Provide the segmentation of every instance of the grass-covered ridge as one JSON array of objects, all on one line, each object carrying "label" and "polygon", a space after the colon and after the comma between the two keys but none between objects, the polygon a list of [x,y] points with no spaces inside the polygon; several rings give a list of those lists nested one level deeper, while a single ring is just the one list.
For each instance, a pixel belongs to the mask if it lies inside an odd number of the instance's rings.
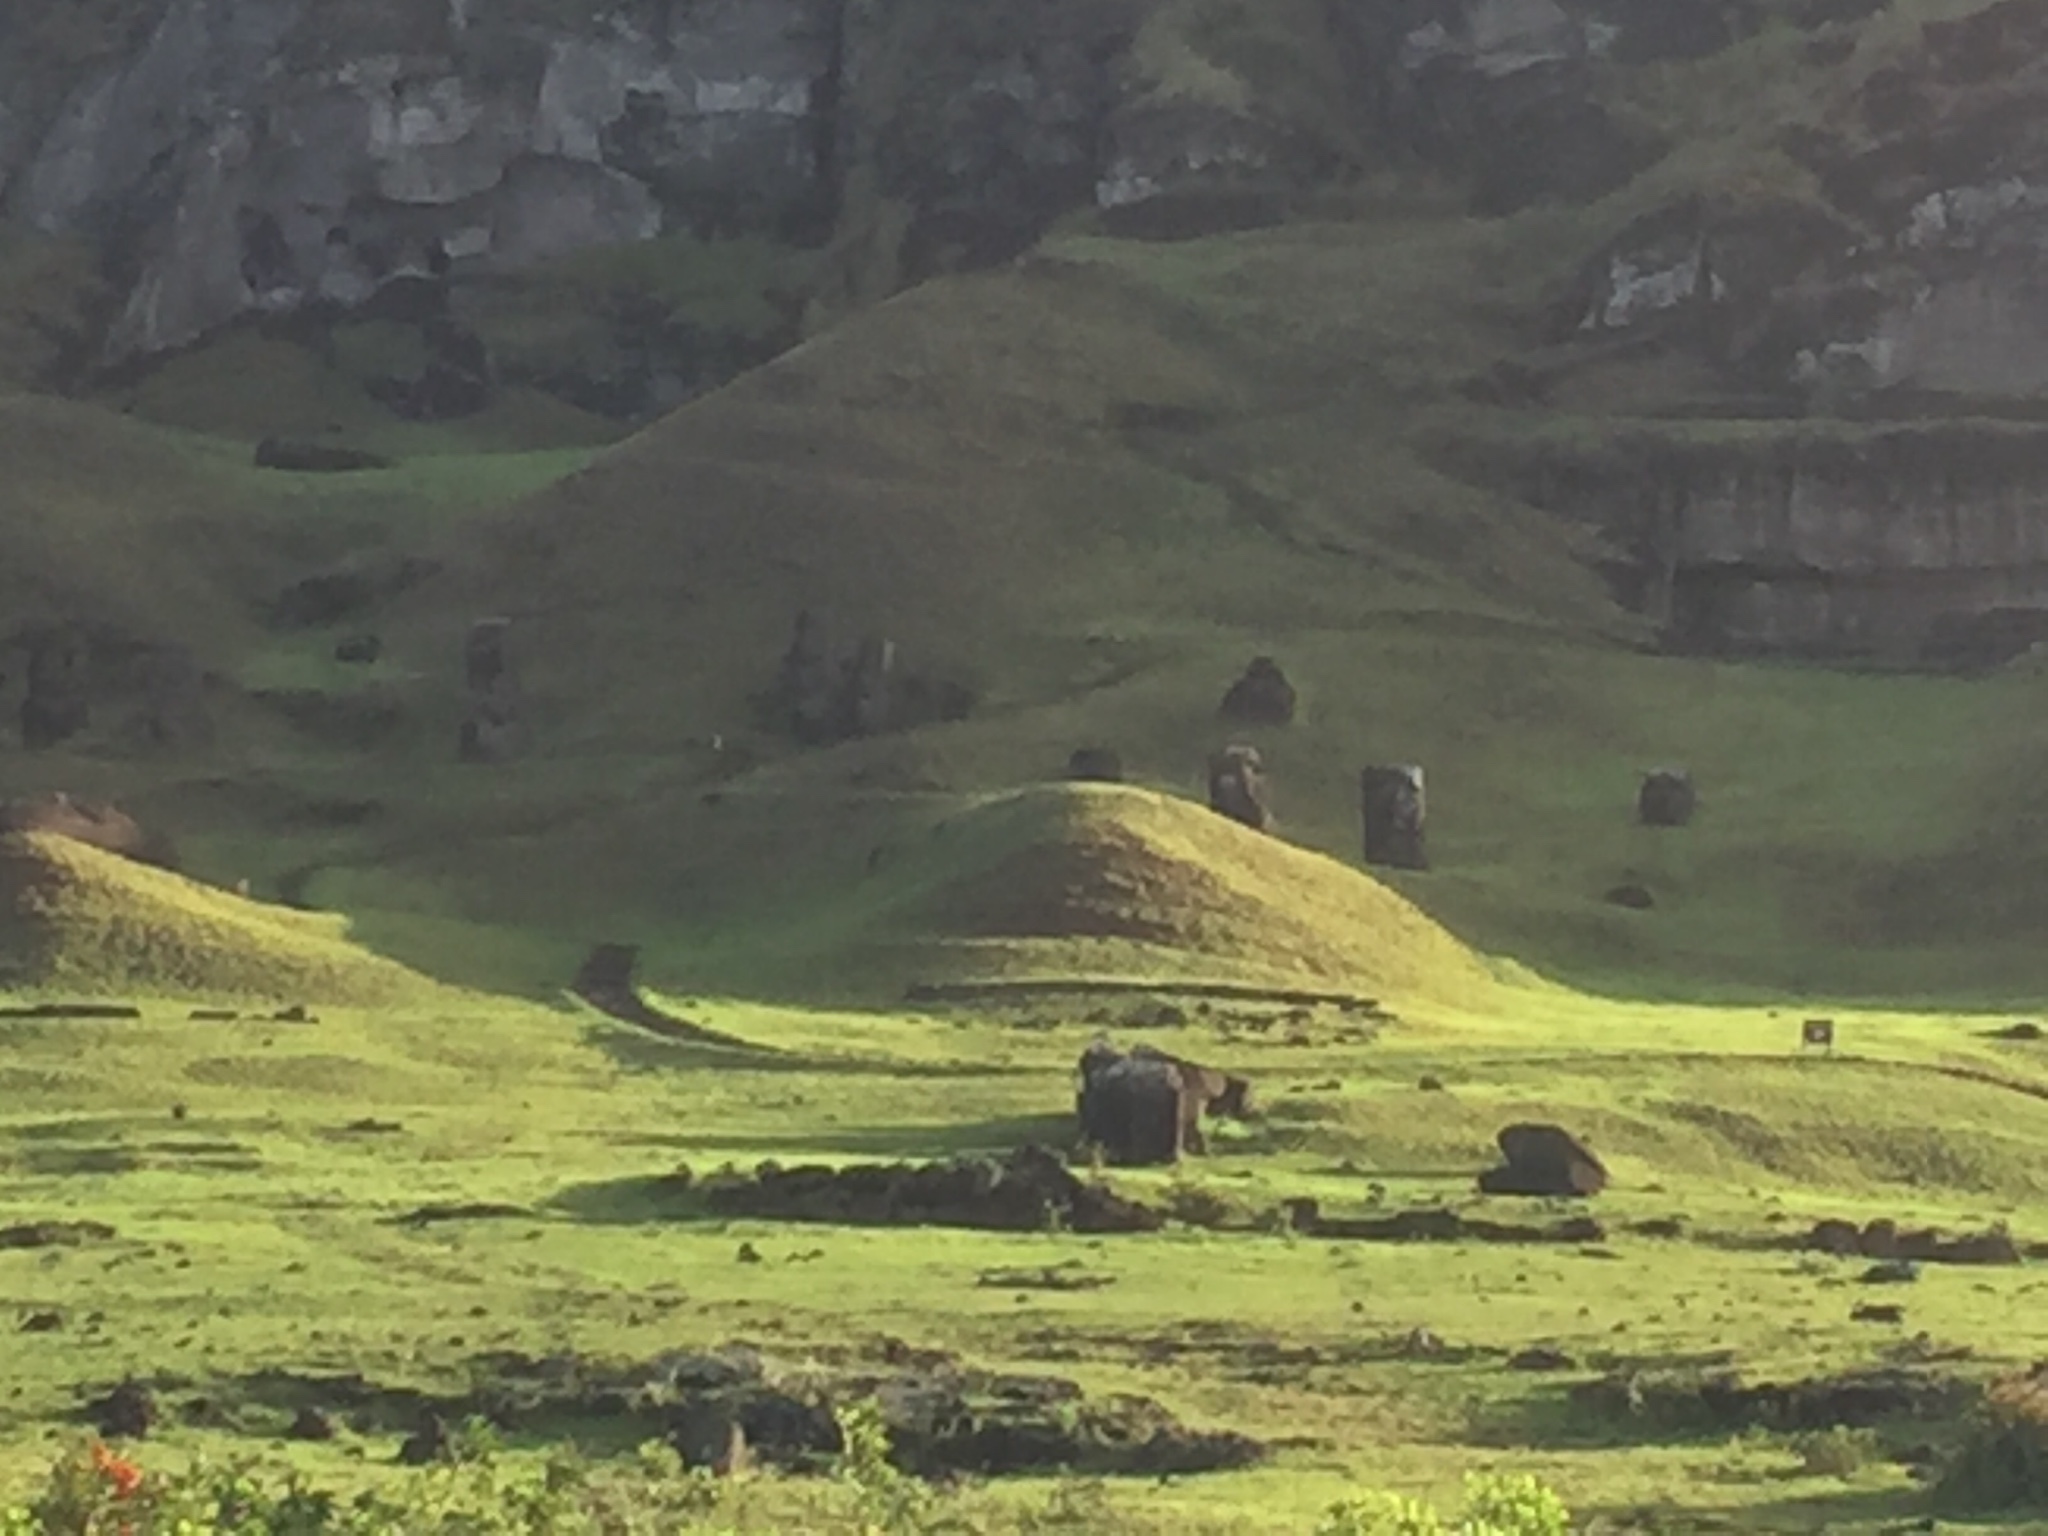
[{"label": "grass-covered ridge", "polygon": [[393,1003],[432,992],[431,982],[350,942],[346,920],[334,914],[297,912],[209,886],[54,834],[32,833],[0,837],[0,968],[9,986],[74,994],[357,1004]]}]

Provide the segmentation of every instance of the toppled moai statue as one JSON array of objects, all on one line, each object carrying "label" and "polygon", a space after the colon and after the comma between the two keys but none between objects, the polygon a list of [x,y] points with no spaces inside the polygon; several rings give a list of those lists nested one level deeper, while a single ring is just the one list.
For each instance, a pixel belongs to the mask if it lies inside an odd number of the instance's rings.
[{"label": "toppled moai statue", "polygon": [[1540,1197],[1589,1197],[1605,1190],[1610,1177],[1598,1157],[1574,1136],[1555,1124],[1519,1123],[1504,1128],[1496,1137],[1505,1165],[1481,1173],[1477,1187],[1488,1194]]},{"label": "toppled moai statue", "polygon": [[1369,766],[1361,772],[1361,806],[1365,863],[1375,866],[1411,870],[1425,870],[1429,867],[1426,848],[1426,807],[1424,771],[1415,765]]},{"label": "toppled moai statue", "polygon": [[1245,672],[1226,692],[1219,709],[1223,719],[1243,724],[1280,726],[1292,723],[1297,705],[1297,692],[1274,658],[1260,655],[1250,662]]},{"label": "toppled moai statue", "polygon": [[1066,778],[1073,782],[1123,783],[1125,779],[1124,765],[1119,753],[1108,747],[1082,747],[1074,750],[1067,761]]},{"label": "toppled moai statue", "polygon": [[1202,1150],[1199,1119],[1203,1105],[1199,1090],[1172,1060],[1159,1056],[1124,1055],[1106,1047],[1096,1047],[1083,1056],[1077,1110],[1082,1139],[1100,1148],[1107,1161],[1126,1166],[1163,1166],[1177,1163],[1184,1152]]},{"label": "toppled moai statue", "polygon": [[1657,827],[1682,827],[1688,825],[1696,813],[1698,802],[1697,790],[1688,771],[1676,768],[1658,768],[1645,774],[1639,791],[1638,816],[1642,825]]},{"label": "toppled moai statue", "polygon": [[27,638],[27,690],[20,710],[21,743],[28,751],[43,751],[59,745],[84,731],[91,722],[89,660],[85,645],[76,635],[63,631],[46,631]]},{"label": "toppled moai statue", "polygon": [[464,663],[467,703],[458,738],[458,756],[465,762],[483,763],[503,761],[516,750],[520,716],[517,683],[507,647],[511,620],[500,617],[480,620],[473,624],[464,643]]},{"label": "toppled moai statue", "polygon": [[1261,755],[1255,748],[1244,744],[1234,744],[1211,756],[1208,771],[1208,790],[1211,809],[1235,821],[1259,831],[1269,830],[1272,819]]}]

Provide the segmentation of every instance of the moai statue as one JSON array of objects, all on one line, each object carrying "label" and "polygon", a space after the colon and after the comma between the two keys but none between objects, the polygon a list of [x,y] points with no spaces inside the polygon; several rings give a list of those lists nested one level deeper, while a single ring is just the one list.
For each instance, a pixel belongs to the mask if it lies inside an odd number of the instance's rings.
[{"label": "moai statue", "polygon": [[831,740],[836,726],[836,680],[821,626],[807,608],[797,615],[794,634],[779,668],[775,700],[796,740],[807,745],[819,745]]},{"label": "moai statue", "polygon": [[511,621],[505,618],[490,618],[474,622],[465,641],[464,663],[467,704],[458,739],[458,756],[465,762],[497,762],[511,755],[515,747],[519,721],[518,690],[507,646]]},{"label": "moai statue", "polygon": [[1065,775],[1069,781],[1083,782],[1121,783],[1125,781],[1125,770],[1120,754],[1112,748],[1097,746],[1079,747],[1070,754]]},{"label": "moai statue", "polygon": [[212,739],[213,725],[206,699],[204,673],[194,655],[183,646],[170,645],[153,649],[141,660],[138,679],[142,701],[132,724],[143,745],[154,750],[170,751],[203,746]]},{"label": "moai statue", "polygon": [[28,639],[26,694],[19,713],[23,747],[30,751],[44,751],[76,736],[91,723],[86,649],[75,635],[61,631],[45,631]]},{"label": "moai statue", "polygon": [[897,679],[897,655],[895,643],[885,638],[869,637],[862,641],[848,668],[846,683],[846,719],[850,735],[871,736],[885,733],[894,726]]},{"label": "moai statue", "polygon": [[1656,827],[1683,827],[1690,823],[1697,809],[1698,799],[1696,788],[1688,772],[1674,768],[1657,768],[1644,775],[1638,795],[1638,818],[1642,825]]},{"label": "moai statue", "polygon": [[1212,810],[1255,830],[1264,831],[1270,827],[1272,819],[1261,757],[1256,748],[1242,744],[1234,744],[1213,755],[1208,766],[1209,803]]},{"label": "moai statue", "polygon": [[1248,725],[1285,726],[1293,721],[1297,704],[1297,692],[1275,659],[1267,655],[1252,659],[1244,674],[1224,693],[1219,712],[1225,719]]},{"label": "moai statue", "polygon": [[1361,773],[1361,803],[1364,837],[1364,858],[1368,865],[1409,870],[1428,870],[1425,833],[1426,800],[1423,769],[1412,765],[1366,767]]}]

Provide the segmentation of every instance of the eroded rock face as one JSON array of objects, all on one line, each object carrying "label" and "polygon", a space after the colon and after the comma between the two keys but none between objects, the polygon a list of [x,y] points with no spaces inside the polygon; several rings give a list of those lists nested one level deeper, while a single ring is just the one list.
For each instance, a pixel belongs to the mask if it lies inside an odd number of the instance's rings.
[{"label": "eroded rock face", "polygon": [[447,262],[464,271],[512,271],[590,246],[644,239],[670,228],[720,232],[814,226],[823,189],[813,98],[835,64],[837,0],[728,0],[682,8],[641,0],[541,20],[469,5],[331,8],[296,0],[161,0],[134,51],[87,72],[45,122],[0,108],[0,168],[7,212],[48,233],[114,237],[131,252],[124,307],[105,341],[110,361],[182,346],[244,312],[278,312],[317,302],[354,308],[395,277],[433,274]]}]

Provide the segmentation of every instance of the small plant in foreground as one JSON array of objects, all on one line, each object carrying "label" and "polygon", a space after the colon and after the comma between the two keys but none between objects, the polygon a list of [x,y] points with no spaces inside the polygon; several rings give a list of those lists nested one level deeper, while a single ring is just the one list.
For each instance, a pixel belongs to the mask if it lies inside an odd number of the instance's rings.
[{"label": "small plant in foreground", "polygon": [[1373,1494],[1350,1498],[1328,1508],[1315,1536],[1568,1536],[1572,1524],[1569,1511],[1558,1495],[1539,1480],[1529,1476],[1476,1475],[1467,1479],[1464,1511],[1454,1521],[1422,1501],[1389,1494]]},{"label": "small plant in foreground", "polygon": [[1936,1490],[1937,1502],[1951,1509],[1998,1509],[2048,1503],[2048,1368],[2039,1367],[1992,1383],[1974,1425]]},{"label": "small plant in foreground", "polygon": [[1791,1449],[1807,1475],[1841,1478],[1851,1477],[1882,1459],[1884,1452],[1883,1443],[1874,1431],[1837,1425],[1826,1430],[1803,1433],[1792,1439]]}]

